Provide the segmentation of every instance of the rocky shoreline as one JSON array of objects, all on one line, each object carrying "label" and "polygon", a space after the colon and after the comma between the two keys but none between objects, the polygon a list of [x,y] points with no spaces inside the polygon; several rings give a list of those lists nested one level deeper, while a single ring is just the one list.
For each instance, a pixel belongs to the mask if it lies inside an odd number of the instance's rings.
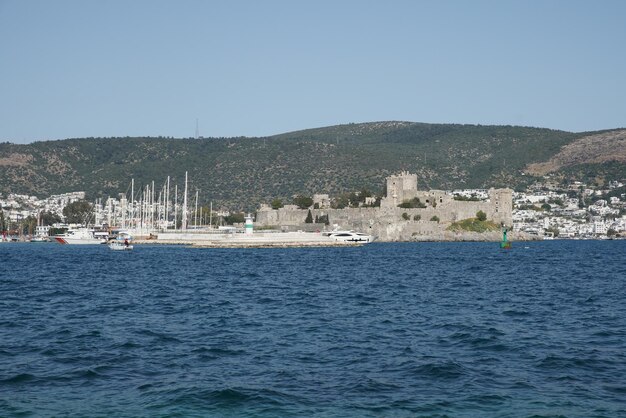
[{"label": "rocky shoreline", "polygon": [[[502,233],[499,231],[486,232],[482,233],[474,232],[457,232],[445,231],[441,233],[436,233],[429,235],[419,235],[411,237],[410,242],[500,242],[502,239]],[[538,236],[520,232],[510,232],[508,235],[508,240],[512,242],[519,241],[539,241],[544,239]]]}]

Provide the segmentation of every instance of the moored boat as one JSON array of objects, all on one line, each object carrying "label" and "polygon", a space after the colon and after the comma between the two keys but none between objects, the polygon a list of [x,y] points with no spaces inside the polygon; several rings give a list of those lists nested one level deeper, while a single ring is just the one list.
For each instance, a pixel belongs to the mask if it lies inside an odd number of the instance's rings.
[{"label": "moored boat", "polygon": [[336,229],[334,230],[323,234],[336,241],[341,241],[351,243],[369,243],[374,241],[374,236],[363,233],[353,231],[341,230]]},{"label": "moored boat", "polygon": [[107,242],[106,234],[96,233],[92,230],[85,228],[80,228],[76,229],[69,229],[66,233],[54,236],[55,241],[61,244],[81,245],[85,245],[104,244]]},{"label": "moored boat", "polygon": [[133,250],[133,245],[131,244],[132,240],[132,236],[127,232],[120,232],[115,240],[111,241],[108,246],[111,250],[118,251],[124,251]]},{"label": "moored boat", "polygon": [[133,250],[133,245],[118,241],[113,241],[108,244],[110,249],[116,251],[124,251]]}]

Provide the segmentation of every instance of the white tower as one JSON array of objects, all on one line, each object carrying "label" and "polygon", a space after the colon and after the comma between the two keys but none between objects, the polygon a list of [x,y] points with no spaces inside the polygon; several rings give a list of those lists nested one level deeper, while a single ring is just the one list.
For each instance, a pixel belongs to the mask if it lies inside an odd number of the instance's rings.
[{"label": "white tower", "polygon": [[253,218],[251,214],[248,214],[245,218],[245,235],[252,235],[253,233]]}]

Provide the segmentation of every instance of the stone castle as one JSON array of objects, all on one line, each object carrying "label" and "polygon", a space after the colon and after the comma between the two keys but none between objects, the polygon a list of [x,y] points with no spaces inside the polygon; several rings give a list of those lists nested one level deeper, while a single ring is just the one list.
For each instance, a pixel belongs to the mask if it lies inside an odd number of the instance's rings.
[{"label": "stone castle", "polygon": [[[483,211],[489,220],[499,224],[512,226],[512,189],[489,189],[487,199],[478,201],[455,200],[452,192],[437,190],[422,191],[417,189],[417,175],[405,172],[391,176],[386,179],[386,196],[381,199],[380,207],[367,207],[336,209],[331,209],[328,195],[314,195],[315,208],[301,209],[294,205],[289,205],[276,210],[264,204],[257,212],[256,227],[273,227],[289,230],[304,229],[313,225],[304,222],[310,209],[313,218],[327,216],[331,227],[335,224],[344,229],[350,229],[375,235],[382,241],[440,240],[449,239],[450,232],[445,229],[454,222],[475,217],[478,211]],[[416,208],[402,208],[398,205],[416,198],[426,207]],[[321,226],[314,225],[319,230]]]}]

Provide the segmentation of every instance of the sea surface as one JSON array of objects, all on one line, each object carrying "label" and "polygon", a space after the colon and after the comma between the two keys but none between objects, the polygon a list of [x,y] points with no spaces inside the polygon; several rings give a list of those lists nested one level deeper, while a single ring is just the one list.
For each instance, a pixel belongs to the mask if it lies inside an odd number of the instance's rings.
[{"label": "sea surface", "polygon": [[0,416],[142,417],[626,417],[626,241],[555,241],[515,243],[510,251],[499,249],[498,243],[380,243],[348,248],[240,249],[195,249],[178,246],[136,246],[133,252],[115,252],[104,246],[64,246],[56,244],[0,244]]}]

